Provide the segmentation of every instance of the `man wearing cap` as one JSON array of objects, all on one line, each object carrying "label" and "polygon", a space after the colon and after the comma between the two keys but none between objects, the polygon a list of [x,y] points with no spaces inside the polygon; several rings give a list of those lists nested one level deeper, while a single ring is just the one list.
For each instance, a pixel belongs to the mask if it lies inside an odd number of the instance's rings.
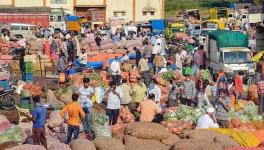
[{"label": "man wearing cap", "polygon": [[207,109],[207,113],[201,116],[198,120],[196,127],[198,129],[202,129],[215,128],[219,128],[219,127],[216,121],[215,114],[215,109],[211,107],[210,107],[208,108]]}]

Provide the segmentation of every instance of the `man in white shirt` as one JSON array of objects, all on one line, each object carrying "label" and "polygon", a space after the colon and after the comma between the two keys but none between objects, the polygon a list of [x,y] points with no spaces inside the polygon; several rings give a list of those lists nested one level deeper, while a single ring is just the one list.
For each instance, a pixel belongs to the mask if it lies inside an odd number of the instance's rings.
[{"label": "man in white shirt", "polygon": [[153,94],[155,95],[155,102],[159,107],[160,105],[161,91],[159,87],[157,85],[157,81],[155,79],[151,79],[150,82],[148,90],[148,94],[152,93]]},{"label": "man in white shirt", "polygon": [[151,63],[153,63],[155,56],[160,53],[160,49],[161,49],[160,43],[158,43],[153,47],[152,52],[151,59]]},{"label": "man in white shirt", "polygon": [[108,94],[108,96],[106,114],[109,118],[109,125],[115,125],[117,122],[118,117],[119,113],[120,106],[121,104],[121,100],[123,99],[124,95],[121,88],[117,86],[116,85],[112,80],[110,83],[110,86],[107,92]]},{"label": "man in white shirt", "polygon": [[214,113],[215,115],[215,109],[211,107],[210,107],[208,108],[207,109],[207,114],[204,115],[199,118],[196,126],[197,129],[202,129],[215,128],[219,128],[218,124],[216,123],[216,119]]},{"label": "man in white shirt", "polygon": [[82,52],[79,57],[80,59],[80,64],[85,67],[87,63],[87,57],[88,59],[87,53],[85,49],[82,49]]},{"label": "man in white shirt", "polygon": [[121,70],[120,62],[118,61],[118,57],[116,56],[114,61],[111,63],[110,67],[112,76],[112,80],[118,85],[120,84],[120,80]]},{"label": "man in white shirt", "polygon": [[85,113],[85,120],[83,122],[83,126],[86,134],[87,134],[91,135],[92,133],[91,121],[89,116],[91,115],[89,114],[92,107],[92,103],[91,98],[94,94],[94,89],[91,85],[90,87],[90,79],[88,78],[84,78],[83,81],[84,85],[79,89],[80,101],[81,107],[82,105],[83,110]]}]

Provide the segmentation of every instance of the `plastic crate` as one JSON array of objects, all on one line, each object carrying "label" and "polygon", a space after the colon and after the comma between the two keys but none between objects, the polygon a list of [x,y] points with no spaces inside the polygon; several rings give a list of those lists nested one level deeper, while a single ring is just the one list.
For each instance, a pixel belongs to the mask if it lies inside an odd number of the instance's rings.
[{"label": "plastic crate", "polygon": [[7,80],[0,80],[0,87],[2,87],[6,90],[10,90],[11,88],[9,84],[9,81]]}]

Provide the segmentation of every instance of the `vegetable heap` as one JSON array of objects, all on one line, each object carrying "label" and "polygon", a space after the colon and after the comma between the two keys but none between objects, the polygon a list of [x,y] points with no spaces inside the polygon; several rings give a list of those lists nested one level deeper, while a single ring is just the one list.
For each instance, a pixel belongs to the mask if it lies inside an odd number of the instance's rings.
[{"label": "vegetable heap", "polygon": [[102,126],[108,125],[109,119],[107,115],[103,114],[95,113],[97,114],[92,115],[92,121],[93,125],[97,125]]},{"label": "vegetable heap", "polygon": [[167,71],[169,72],[165,72],[161,74],[161,77],[165,80],[170,80],[176,78],[176,74],[172,71]]},{"label": "vegetable heap", "polygon": [[191,107],[183,105],[180,105],[177,110],[176,112],[169,112],[171,111],[167,112],[164,116],[164,119],[169,121],[179,120],[181,119],[194,121],[192,122],[196,123],[198,119],[198,118],[204,114],[205,114],[205,110],[203,109],[195,109]]},{"label": "vegetable heap", "polygon": [[251,103],[250,103],[244,106],[243,110],[240,112],[236,112],[234,108],[231,108],[230,112],[229,110],[229,118],[230,120],[234,118],[238,118],[242,120],[244,122],[253,121],[253,122],[258,120],[262,120],[263,118],[263,116],[258,115],[258,111],[256,106],[253,102]]},{"label": "vegetable heap", "polygon": [[211,79],[211,75],[209,70],[207,69],[205,70],[201,70],[200,72],[200,76],[202,81],[208,80],[209,82]]}]

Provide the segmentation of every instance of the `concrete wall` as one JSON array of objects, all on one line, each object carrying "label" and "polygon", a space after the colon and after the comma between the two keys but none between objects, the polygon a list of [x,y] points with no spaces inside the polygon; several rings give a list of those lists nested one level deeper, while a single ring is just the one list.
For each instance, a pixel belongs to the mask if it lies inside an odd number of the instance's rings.
[{"label": "concrete wall", "polygon": [[[136,0],[136,13],[135,20],[138,21],[146,21],[152,19],[161,19],[162,17],[162,0]],[[154,16],[151,16],[148,12],[146,16],[143,16],[143,14],[142,9],[147,6],[151,6],[150,7],[156,8],[156,10]]]},{"label": "concrete wall", "polygon": [[126,13],[126,15],[125,16],[121,16],[127,21],[132,21],[133,19],[133,0],[107,0],[106,3],[106,21],[108,21],[110,17],[114,17],[114,12],[117,11],[125,11]]},{"label": "concrete wall", "polygon": [[43,5],[43,0],[15,0],[15,6],[18,7],[42,7]]},{"label": "concrete wall", "polygon": [[73,5],[74,1],[73,3],[74,0],[67,0],[67,3],[65,4],[50,4],[50,0],[46,0],[46,3],[47,7],[56,8],[62,8],[67,9],[73,12],[75,11],[73,11],[73,7],[74,3]]},{"label": "concrete wall", "polygon": [[11,5],[12,4],[12,0],[0,0],[0,6],[4,6]]},{"label": "concrete wall", "polygon": [[76,0],[76,5],[104,5],[104,0]]}]

